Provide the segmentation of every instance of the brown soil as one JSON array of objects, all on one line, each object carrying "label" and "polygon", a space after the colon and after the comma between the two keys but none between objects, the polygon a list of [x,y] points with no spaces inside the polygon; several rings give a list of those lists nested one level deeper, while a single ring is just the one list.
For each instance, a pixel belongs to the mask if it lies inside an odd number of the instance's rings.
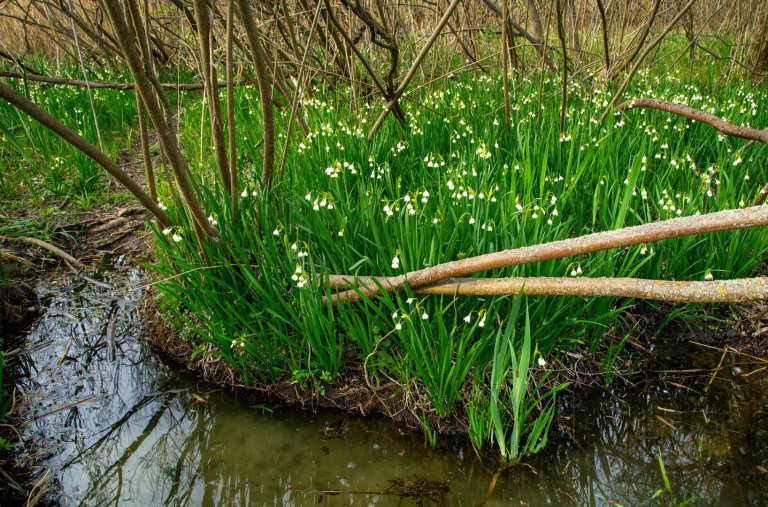
[{"label": "brown soil", "polygon": [[0,283],[0,323],[3,323],[0,333],[0,339],[16,334],[27,326],[38,312],[37,296],[34,290],[27,284],[23,282],[5,283]]},{"label": "brown soil", "polygon": [[[99,260],[105,255],[132,254],[140,250],[150,234],[146,225],[148,214],[144,208],[131,199],[126,200],[126,191],[111,178],[107,178],[105,188],[99,190],[100,203],[81,210],[68,199],[48,198],[37,207],[27,195],[18,197],[31,204],[14,210],[11,217],[0,205],[0,224],[30,224],[30,233],[25,233],[20,226],[18,234],[42,239],[86,264]],[[0,235],[0,257],[9,279],[33,284],[35,279],[46,271],[66,266],[63,260],[44,249],[7,236]],[[117,164],[136,181],[144,185],[143,163],[139,138],[117,158]],[[45,229],[43,237],[34,232],[35,228]]]}]

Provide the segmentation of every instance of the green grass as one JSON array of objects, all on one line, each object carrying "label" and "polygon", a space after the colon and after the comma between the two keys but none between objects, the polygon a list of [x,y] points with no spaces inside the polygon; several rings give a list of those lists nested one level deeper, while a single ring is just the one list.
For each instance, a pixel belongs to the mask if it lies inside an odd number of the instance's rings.
[{"label": "green grass", "polygon": [[[467,257],[670,218],[748,205],[765,179],[765,147],[755,146],[738,158],[735,153],[746,141],[721,137],[712,128],[654,111],[634,110],[597,122],[612,92],[589,80],[570,85],[565,131],[559,132],[560,83],[549,76],[513,76],[511,131],[505,130],[501,78],[459,73],[411,94],[403,103],[408,124],[402,129],[392,117],[370,144],[365,137],[382,104],[348,104],[349,90],[315,89],[303,110],[313,132],[306,138],[293,131],[283,178],[267,196],[257,192],[261,161],[261,121],[258,94],[252,86],[235,89],[241,195],[235,217],[219,181],[210,140],[210,125],[199,94],[179,95],[181,140],[192,166],[201,202],[222,233],[224,241],[198,243],[188,215],[161,182],[160,192],[177,227],[155,231],[156,269],[165,306],[181,333],[202,351],[206,343],[251,383],[310,380],[319,393],[342,372],[363,367],[370,383],[398,382],[414,402],[415,412],[428,427],[428,413],[447,420],[459,410],[470,419],[470,437],[477,448],[491,442],[510,462],[544,446],[556,390],[542,387],[554,360],[568,350],[596,351],[604,342],[607,330],[624,337],[623,311],[639,302],[606,298],[416,296],[408,292],[364,300],[354,307],[325,307],[322,298],[331,292],[320,282],[330,274],[394,275]],[[699,236],[484,272],[476,276],[573,276],[700,280],[710,273],[717,279],[751,276],[766,257],[766,232],[759,229]],[[25,179],[32,193],[77,191],[86,196],[92,170],[65,149],[53,149],[48,134],[3,106],[0,119],[7,130],[3,156],[15,160],[15,176],[0,182],[0,190]],[[682,83],[675,73],[661,77],[651,71],[639,75],[625,95],[655,97],[700,107],[739,124],[768,125],[765,90],[713,84],[708,67],[698,86]],[[51,113],[81,127],[93,141],[85,92],[36,88],[30,91]],[[102,129],[109,130],[134,117],[133,95],[115,91],[115,100],[97,99]],[[672,313],[686,317],[706,315],[706,307],[676,307]],[[288,110],[278,115],[278,146],[283,146]],[[609,368],[623,339],[606,358]],[[53,154],[69,162],[58,166]],[[542,399],[542,412],[532,409]]]},{"label": "green grass", "polygon": [[[675,217],[739,207],[750,201],[766,177],[760,162],[766,149],[757,146],[737,160],[735,152],[745,141],[721,138],[712,128],[654,111],[633,111],[596,123],[610,96],[607,90],[580,82],[571,85],[565,133],[559,136],[558,81],[545,76],[540,110],[537,79],[515,78],[511,133],[504,128],[500,78],[459,74],[411,97],[438,113],[405,102],[408,127],[402,130],[391,117],[371,144],[364,138],[380,107],[370,105],[366,113],[350,117],[345,90],[327,94],[318,89],[304,111],[313,129],[309,138],[293,137],[287,158],[285,178],[268,197],[254,197],[259,171],[260,108],[253,88],[236,90],[239,165],[245,189],[235,227],[217,178],[200,102],[188,103],[181,136],[194,167],[201,167],[201,199],[227,239],[222,244],[204,243],[202,256],[181,209],[172,210],[185,225],[178,244],[158,230],[158,273],[168,277],[211,264],[207,267],[159,284],[175,314],[250,380],[267,381],[311,375],[319,385],[351,365],[363,363],[372,380],[395,379],[427,410],[447,419],[458,406],[470,416],[472,442],[492,441],[510,459],[539,447],[539,441],[522,440],[526,434],[545,439],[547,425],[529,426],[532,415],[503,372],[510,368],[523,371],[526,385],[548,371],[530,361],[533,350],[548,360],[569,349],[597,350],[609,328],[622,329],[622,312],[637,301],[602,298],[526,297],[528,326],[510,316],[514,298],[387,295],[352,307],[326,308],[321,299],[330,293],[315,281],[329,274],[394,275],[465,257]],[[718,279],[750,276],[764,260],[767,245],[764,229],[693,237],[488,272],[478,276],[608,276],[701,281],[709,271]],[[699,88],[681,83],[673,74],[660,81],[646,73],[626,96],[653,96],[710,109],[738,124],[766,125],[765,92],[736,86]],[[680,308],[683,317],[706,314],[703,306]],[[548,407],[538,421],[552,417]]]}]

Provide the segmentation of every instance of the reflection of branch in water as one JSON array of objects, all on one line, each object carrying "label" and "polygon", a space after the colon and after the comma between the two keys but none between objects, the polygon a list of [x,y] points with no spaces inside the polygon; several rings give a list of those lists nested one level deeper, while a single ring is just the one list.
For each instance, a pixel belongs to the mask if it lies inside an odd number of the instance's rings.
[{"label": "reflection of branch in water", "polygon": [[[96,452],[104,442],[113,435],[113,433],[120,429],[127,423],[129,419],[148,404],[156,399],[156,397],[165,394],[161,392],[146,395],[142,398],[116,422],[110,426],[104,435],[77,455],[70,461],[66,463],[61,467],[61,471],[64,471],[74,464],[80,461],[81,458],[89,456],[91,452]],[[167,393],[166,404],[179,392],[175,390]],[[168,386],[171,382],[167,382],[163,387]]]},{"label": "reflection of branch in water", "polygon": [[[169,396],[164,399],[162,404],[149,420],[141,434],[129,445],[118,459],[105,469],[99,472],[100,476],[90,484],[90,490],[81,498],[85,504],[91,498],[93,494],[103,492],[98,488],[102,483],[111,478],[114,469],[120,474],[123,466],[133,454],[152,433],[169,407],[173,396]],[[118,496],[114,498],[115,502],[119,503],[120,497]]]}]

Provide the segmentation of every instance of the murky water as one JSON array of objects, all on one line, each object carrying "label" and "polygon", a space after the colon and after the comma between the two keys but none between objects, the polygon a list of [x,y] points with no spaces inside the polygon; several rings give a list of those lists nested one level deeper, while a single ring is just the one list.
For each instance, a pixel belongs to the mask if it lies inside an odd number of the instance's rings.
[{"label": "murky water", "polygon": [[[696,497],[694,504],[765,505],[768,501],[768,364],[752,358],[727,356],[713,381],[711,371],[662,374],[662,380],[623,392],[598,391],[579,401],[560,399],[559,422],[545,451],[526,465],[496,474],[498,467],[490,461],[480,462],[467,442],[448,442],[435,449],[428,447],[419,433],[407,432],[386,421],[282,409],[273,411],[180,374],[153,355],[140,341],[140,291],[126,292],[124,287],[141,283],[139,269],[120,265],[99,279],[108,287],[65,276],[39,286],[46,314],[29,334],[28,349],[8,365],[20,374],[19,392],[28,398],[19,413],[27,422],[21,429],[27,452],[35,453],[33,463],[48,468],[48,500],[60,504],[185,505],[348,505],[415,505],[477,505],[487,499],[487,505],[603,505],[617,503],[639,506],[660,490],[664,492],[649,503],[671,505]],[[666,369],[712,369],[720,362],[721,353],[689,344]],[[670,485],[667,492],[658,460],[661,455]]]}]

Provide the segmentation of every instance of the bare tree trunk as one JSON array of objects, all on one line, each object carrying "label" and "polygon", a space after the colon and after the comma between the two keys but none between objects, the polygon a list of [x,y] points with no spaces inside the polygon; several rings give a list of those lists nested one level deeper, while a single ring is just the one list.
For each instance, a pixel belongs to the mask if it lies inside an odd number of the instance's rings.
[{"label": "bare tree trunk", "polygon": [[160,84],[151,68],[145,68],[136,46],[136,39],[131,33],[122,9],[116,0],[105,0],[105,4],[121,48],[135,81],[137,90],[141,95],[143,101],[158,134],[161,146],[171,165],[180,194],[191,216],[208,236],[217,240],[222,236],[210,223],[198,200],[189,178],[189,171],[186,159],[183,155],[171,123],[166,119],[171,115],[170,104],[166,104],[166,117],[163,115],[155,93],[168,100],[162,90],[156,87]]},{"label": "bare tree trunk", "polygon": [[147,121],[145,115],[145,109],[140,94],[136,92],[137,111],[139,119],[139,126],[143,160],[145,168],[145,175],[150,197],[157,202],[157,197],[154,170],[149,145]]},{"label": "bare tree trunk", "polygon": [[577,19],[577,15],[575,7],[575,0],[565,0],[565,6],[568,11],[568,38],[570,45],[570,50],[577,53],[581,53],[581,47],[578,32]]},{"label": "bare tree trunk", "polygon": [[238,0],[239,15],[243,24],[251,51],[251,58],[256,70],[262,106],[263,141],[263,158],[261,183],[267,189],[271,188],[273,181],[273,173],[275,154],[274,116],[273,107],[273,99],[271,82],[266,62],[266,57],[248,0]]},{"label": "bare tree trunk", "polygon": [[530,21],[531,34],[538,40],[542,40],[543,36],[543,32],[541,19],[538,10],[536,6],[535,0],[527,0],[527,10]]},{"label": "bare tree trunk", "polygon": [[758,31],[753,52],[754,55],[752,68],[755,73],[763,73],[768,72],[768,9],[765,9],[763,15],[763,19]]},{"label": "bare tree trunk", "polygon": [[198,40],[200,51],[201,68],[209,105],[209,114],[211,126],[211,132],[219,174],[225,191],[229,194],[232,189],[223,130],[223,124],[220,99],[218,89],[215,85],[217,82],[215,65],[212,58],[211,35],[210,17],[206,0],[194,0],[193,3],[198,25]]}]

